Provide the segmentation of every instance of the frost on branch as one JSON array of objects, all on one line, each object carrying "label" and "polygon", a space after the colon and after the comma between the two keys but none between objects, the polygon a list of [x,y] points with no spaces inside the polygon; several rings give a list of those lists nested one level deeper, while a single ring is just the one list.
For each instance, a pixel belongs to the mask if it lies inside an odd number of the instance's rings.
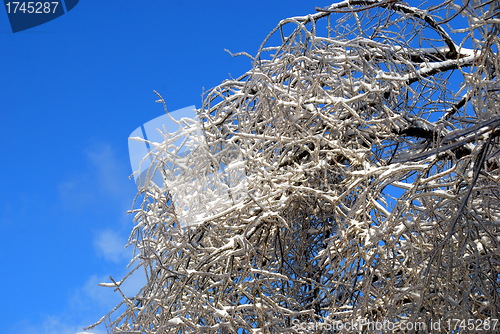
[{"label": "frost on branch", "polygon": [[[124,296],[123,304],[105,319],[112,333],[303,333],[300,324],[360,321],[425,322],[452,319],[500,319],[500,217],[499,166],[500,100],[498,38],[500,20],[494,2],[445,2],[438,6],[418,9],[399,1],[343,1],[310,15],[282,20],[266,39],[254,59],[252,69],[239,79],[225,81],[208,93],[198,114],[204,138],[194,145],[185,171],[200,184],[210,184],[214,178],[227,178],[228,165],[238,164],[237,183],[217,181],[221,209],[187,226],[180,226],[176,204],[169,187],[145,186],[139,193],[142,203],[136,211],[136,223],[130,241],[137,249],[136,264],[146,272],[147,283],[136,297]],[[154,153],[157,166],[173,166],[179,161],[168,152],[168,135]]]}]

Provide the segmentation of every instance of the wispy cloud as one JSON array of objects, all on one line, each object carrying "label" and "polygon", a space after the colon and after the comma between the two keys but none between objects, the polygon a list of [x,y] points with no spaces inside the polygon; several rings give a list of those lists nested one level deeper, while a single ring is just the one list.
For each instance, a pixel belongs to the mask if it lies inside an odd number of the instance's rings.
[{"label": "wispy cloud", "polygon": [[12,327],[6,334],[103,334],[106,332],[101,329],[97,329],[90,331],[84,331],[83,328],[88,324],[83,324],[77,325],[68,323],[64,321],[62,317],[48,316],[42,320],[41,324],[32,324],[24,322],[23,323],[19,323]]},{"label": "wispy cloud", "polygon": [[72,307],[76,309],[86,310],[95,309],[100,310],[103,315],[117,304],[120,300],[120,296],[112,290],[114,289],[99,286],[99,283],[110,282],[109,275],[91,275],[87,280],[80,290],[76,291],[72,300]]},{"label": "wispy cloud", "polygon": [[[81,212],[91,208],[112,210],[121,214],[130,209],[131,203],[135,194],[135,187],[132,181],[128,178],[131,174],[129,164],[127,157],[119,156],[115,150],[111,145],[101,142],[95,142],[90,145],[82,152],[85,162],[82,169],[66,176],[58,185],[59,198],[60,206],[70,211]],[[130,219],[126,220],[129,224]]]},{"label": "wispy cloud", "polygon": [[[122,298],[119,292],[115,291],[116,288],[99,286],[99,283],[111,283],[109,275],[92,275],[85,283],[73,296],[71,304],[71,308],[83,312],[91,311],[97,316],[84,326],[88,326],[97,321],[117,305],[121,302]],[[128,296],[135,296],[146,283],[146,278],[143,271],[137,270],[122,283],[120,287],[122,293]],[[119,281],[127,274],[124,271],[118,275],[112,277],[114,280]],[[99,325],[97,329],[102,328]]]},{"label": "wispy cloud", "polygon": [[98,252],[99,256],[103,257],[106,260],[116,263],[126,263],[131,260],[131,251],[125,248],[127,241],[126,237],[119,233],[110,229],[106,229],[99,232],[98,233],[94,241],[94,244]]},{"label": "wispy cloud", "polygon": [[[58,186],[59,199],[57,204],[68,216],[89,221],[88,225],[92,238],[87,244],[94,246],[95,256],[101,260],[94,272],[89,272],[87,280],[83,280],[82,285],[71,293],[67,301],[58,301],[61,305],[61,311],[44,317],[40,320],[32,319],[20,324],[16,324],[8,334],[82,334],[86,333],[99,334],[106,333],[102,327],[86,331],[82,329],[98,320],[120,302],[121,296],[111,288],[100,287],[99,283],[110,281],[109,276],[119,280],[125,275],[126,267],[132,256],[131,249],[125,249],[128,236],[132,228],[132,217],[125,213],[130,207],[136,188],[128,178],[130,170],[127,157],[120,156],[112,145],[101,142],[94,142],[83,151],[84,162],[81,169],[65,175]],[[133,275],[123,287],[127,293],[134,294],[144,285],[144,275]],[[74,278],[80,282],[82,278]]]},{"label": "wispy cloud", "polygon": [[92,145],[84,151],[89,162],[101,192],[116,199],[124,200],[130,203],[130,197],[123,189],[131,189],[131,181],[127,178],[131,173],[129,172],[130,168],[127,160],[118,158],[111,145],[100,143]]}]

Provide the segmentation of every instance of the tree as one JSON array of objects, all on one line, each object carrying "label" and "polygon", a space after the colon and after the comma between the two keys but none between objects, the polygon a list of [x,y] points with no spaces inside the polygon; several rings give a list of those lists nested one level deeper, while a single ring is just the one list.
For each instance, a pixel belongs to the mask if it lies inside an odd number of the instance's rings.
[{"label": "tree", "polygon": [[[500,191],[499,182],[500,86],[497,79],[500,71],[498,1],[450,1],[420,9],[395,0],[345,0],[307,16],[285,19],[270,33],[253,59],[253,68],[237,80],[227,80],[207,94],[199,113],[204,135],[192,149],[193,154],[182,161],[181,172],[163,175],[188,175],[203,181],[203,188],[210,195],[210,180],[234,161],[243,162],[245,177],[227,183],[227,193],[238,193],[217,212],[188,227],[180,226],[170,188],[151,185],[140,189],[141,206],[135,211],[136,224],[130,240],[137,250],[136,266],[145,270],[148,282],[136,297],[124,297],[122,308],[104,318],[114,333],[323,333],[329,329],[371,331],[368,323],[395,326],[395,332],[422,332],[447,333],[454,327],[472,333],[480,327],[465,327],[452,319],[473,320],[473,324],[492,331],[500,314]],[[164,170],[181,165],[170,150],[173,140],[169,138],[152,153]]]}]

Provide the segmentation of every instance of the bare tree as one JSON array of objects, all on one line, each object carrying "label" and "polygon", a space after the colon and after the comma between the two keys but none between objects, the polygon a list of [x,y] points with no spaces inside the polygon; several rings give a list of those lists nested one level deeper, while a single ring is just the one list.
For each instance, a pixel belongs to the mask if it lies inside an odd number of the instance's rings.
[{"label": "bare tree", "polygon": [[[466,0],[463,4],[451,0],[421,9],[395,0],[346,0],[307,16],[284,19],[269,35],[254,58],[252,69],[239,79],[224,82],[207,94],[198,113],[204,134],[181,164],[173,155],[171,133],[152,153],[164,170],[177,166],[181,171],[163,175],[189,175],[203,181],[205,193],[210,195],[212,178],[237,160],[245,175],[225,183],[228,196],[220,208],[190,226],[180,226],[170,188],[153,184],[140,189],[141,206],[136,211],[136,224],[130,240],[137,250],[136,266],[146,271],[147,283],[136,297],[124,296],[122,306],[103,319],[114,333],[324,333],[335,329],[330,325],[366,322],[358,328],[337,327],[338,332],[371,332],[367,322],[391,322],[397,332],[449,333],[453,329],[469,332],[492,329],[500,315],[500,191],[499,153],[500,115],[499,1]],[[453,319],[472,320],[476,327],[464,327]],[[426,329],[401,325],[413,323],[425,324]],[[110,284],[120,291],[120,282]]]}]

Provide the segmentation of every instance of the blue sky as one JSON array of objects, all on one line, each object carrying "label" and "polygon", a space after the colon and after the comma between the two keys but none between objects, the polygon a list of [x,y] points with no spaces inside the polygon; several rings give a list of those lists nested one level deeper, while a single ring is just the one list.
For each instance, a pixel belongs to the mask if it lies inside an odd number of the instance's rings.
[{"label": "blue sky", "polygon": [[223,50],[255,52],[266,34],[283,18],[311,13],[315,6],[326,6],[330,2],[301,0],[207,1],[161,0],[136,1],[120,0],[82,0],[72,11],[41,26],[12,34],[5,10],[0,7],[0,110],[2,117],[0,200],[0,232],[3,240],[0,245],[2,310],[0,314],[1,332],[8,334],[74,334],[98,319],[117,302],[118,297],[106,289],[96,286],[110,275],[120,279],[131,256],[123,247],[133,224],[131,216],[124,214],[131,206],[135,191],[128,160],[127,137],[138,126],[162,114],[162,106],[155,103],[154,89],[162,94],[171,110],[194,104],[199,107],[202,93],[231,76],[237,77],[252,66],[247,58],[232,58]]}]

